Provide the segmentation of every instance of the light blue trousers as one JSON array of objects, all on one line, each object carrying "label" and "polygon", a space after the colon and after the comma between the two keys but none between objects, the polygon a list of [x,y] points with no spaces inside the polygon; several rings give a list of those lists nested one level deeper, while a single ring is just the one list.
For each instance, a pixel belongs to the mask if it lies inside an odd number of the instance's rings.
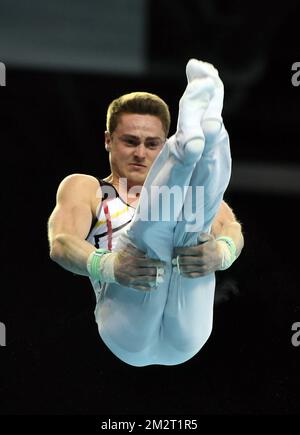
[{"label": "light blue trousers", "polygon": [[[201,348],[207,340],[212,330],[215,283],[215,273],[197,278],[182,277],[171,263],[174,247],[197,245],[199,232],[209,232],[229,182],[231,171],[231,160],[228,134],[223,125],[214,136],[207,135],[205,140],[200,124],[207,108],[207,83],[188,85],[180,105],[177,133],[168,140],[153,164],[144,184],[136,212],[128,229],[118,240],[116,249],[121,249],[125,244],[130,243],[147,253],[148,257],[161,259],[166,262],[164,281],[156,289],[145,291],[125,287],[115,283],[105,284],[101,291],[95,310],[95,315],[101,338],[108,347],[119,359],[133,366],[160,365],[174,365],[183,363],[193,357]],[[159,215],[166,203],[159,201],[158,189],[153,193],[153,186],[163,186],[167,189],[188,186],[195,191],[185,190],[186,194],[171,200],[169,206],[172,210],[168,220]],[[154,211],[158,213],[159,219],[144,219],[147,213]],[[194,210],[204,218],[192,220]],[[198,100],[193,93],[200,85],[200,92]],[[195,195],[197,186],[204,195]],[[219,112],[215,118],[221,118]]]},{"label": "light blue trousers", "polygon": [[[198,205],[199,199],[196,195],[192,195],[193,206],[204,207],[204,218],[197,229],[197,221],[193,225],[193,231],[187,231],[187,225],[191,224],[187,219],[186,213],[182,213],[182,220],[154,221],[133,220],[129,230],[119,239],[118,248],[129,242],[147,253],[149,257],[161,259],[167,263],[164,280],[156,289],[148,291],[137,290],[111,283],[104,286],[97,304],[95,313],[100,335],[103,341],[115,355],[123,361],[134,366],[144,366],[152,364],[173,365],[183,363],[195,355],[207,341],[212,329],[215,274],[197,278],[187,278],[180,275],[171,265],[172,254],[174,247],[196,245],[199,232],[209,232],[213,220],[220,206],[224,192],[229,182],[231,170],[231,160],[228,135],[223,127],[218,140],[211,148],[207,143],[200,159],[194,168],[192,164],[184,165],[170,153],[168,142],[154,163],[150,175],[146,180],[144,187],[149,191],[155,182],[155,175],[159,174],[159,182],[169,187],[187,182],[191,186],[204,186],[204,203]],[[145,204],[158,199],[147,196]],[[169,172],[162,170],[168,165],[173,169]],[[162,173],[170,178],[162,180]],[[143,202],[143,191],[140,201],[140,208]]]}]

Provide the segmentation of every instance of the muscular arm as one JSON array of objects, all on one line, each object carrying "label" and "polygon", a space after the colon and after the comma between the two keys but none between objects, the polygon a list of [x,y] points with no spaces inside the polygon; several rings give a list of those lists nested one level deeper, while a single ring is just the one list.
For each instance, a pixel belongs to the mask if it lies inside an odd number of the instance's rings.
[{"label": "muscular arm", "polygon": [[[95,251],[95,247],[85,240],[89,232],[93,217],[93,202],[95,198],[100,196],[98,179],[86,175],[74,174],[64,179],[58,188],[57,197],[57,204],[49,219],[48,226],[48,235],[50,247],[50,258],[67,270],[80,275],[90,276],[87,269],[87,261],[90,254]],[[156,278],[157,272],[157,268],[164,269],[164,263],[159,260],[150,259],[142,252],[128,244],[115,258],[114,265],[114,274],[117,281],[120,284],[143,290],[148,290],[157,285]]]},{"label": "muscular arm", "polygon": [[95,250],[94,246],[85,240],[91,226],[93,216],[92,207],[92,202],[96,195],[99,188],[99,182],[93,177],[79,174],[75,174],[65,178],[61,183],[57,192],[57,203],[48,221],[48,236],[50,248],[50,257],[62,267],[74,273],[88,276],[87,266],[86,268],[87,259],[90,253]]},{"label": "muscular arm", "polygon": [[211,231],[212,235],[216,238],[222,236],[231,237],[235,244],[236,248],[236,256],[238,257],[242,250],[244,245],[244,241],[241,224],[237,220],[232,210],[225,201],[222,201],[221,205],[217,214],[213,222]]}]

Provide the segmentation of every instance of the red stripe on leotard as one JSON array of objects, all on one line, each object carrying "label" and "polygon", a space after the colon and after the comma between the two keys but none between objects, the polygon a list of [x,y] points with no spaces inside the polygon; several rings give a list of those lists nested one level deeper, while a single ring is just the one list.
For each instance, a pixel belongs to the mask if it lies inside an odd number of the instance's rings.
[{"label": "red stripe on leotard", "polygon": [[109,210],[107,201],[105,199],[103,202],[103,208],[106,219],[107,226],[108,232],[108,250],[112,250],[112,225],[111,218]]}]

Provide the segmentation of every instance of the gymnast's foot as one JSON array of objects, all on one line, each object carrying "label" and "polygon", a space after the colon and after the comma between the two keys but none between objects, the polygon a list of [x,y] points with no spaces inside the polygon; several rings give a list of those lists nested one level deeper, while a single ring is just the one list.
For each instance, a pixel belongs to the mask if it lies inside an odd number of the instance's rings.
[{"label": "gymnast's foot", "polygon": [[[196,163],[201,157],[204,147],[205,139],[201,124],[204,114],[214,94],[214,80],[207,74],[203,71],[200,76],[195,75],[194,77],[190,76],[186,89],[179,102],[179,110],[176,135],[171,138],[170,149],[175,155],[175,156],[185,164]],[[189,64],[188,62],[187,69]]]},{"label": "gymnast's foot", "polygon": [[186,67],[186,71],[188,82],[191,83],[196,79],[201,79],[209,77],[213,80],[214,86],[214,94],[202,118],[201,124],[205,137],[206,141],[212,142],[216,139],[221,130],[223,122],[222,114],[224,95],[224,86],[219,76],[218,71],[212,64],[194,59],[190,59]]}]

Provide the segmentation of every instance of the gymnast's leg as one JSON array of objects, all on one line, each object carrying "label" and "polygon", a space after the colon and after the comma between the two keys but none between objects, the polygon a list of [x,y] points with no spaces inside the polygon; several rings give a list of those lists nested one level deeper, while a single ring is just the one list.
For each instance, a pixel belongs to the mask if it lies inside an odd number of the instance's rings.
[{"label": "gymnast's leg", "polygon": [[[190,184],[192,188],[186,196],[181,220],[176,226],[174,234],[174,246],[190,246],[198,244],[198,232],[209,232],[214,218],[218,210],[230,178],[231,168],[231,159],[228,135],[222,123],[221,113],[223,102],[223,86],[215,69],[212,74],[215,78],[215,94],[204,116],[202,125],[205,132],[206,142],[202,157],[198,162],[192,176]],[[166,358],[169,358],[169,364],[177,364],[191,358],[203,345],[207,340],[212,329],[214,292],[215,286],[215,274],[197,278],[188,278],[179,274],[175,267],[170,280],[169,291],[163,317],[161,332],[163,342],[167,343],[167,347],[162,346],[162,350],[166,350]],[[197,64],[196,70],[200,76],[203,70],[212,66]],[[203,186],[204,190],[199,189],[204,195],[196,195],[196,189]],[[199,211],[195,220],[195,210]],[[201,217],[201,207],[203,213]]]},{"label": "gymnast's leg", "polygon": [[96,307],[96,317],[102,339],[119,358],[133,365],[164,364],[160,357],[160,335],[161,323],[168,294],[169,281],[172,270],[171,263],[171,257],[173,249],[173,233],[184,202],[184,195],[177,201],[173,201],[173,218],[166,221],[155,221],[146,213],[157,211],[159,200],[159,192],[151,190],[152,186],[164,186],[170,189],[175,186],[184,186],[189,184],[193,170],[197,162],[201,157],[204,147],[204,135],[199,125],[214,91],[213,80],[204,74],[200,79],[196,77],[189,81],[185,92],[180,101],[177,133],[167,141],[162,151],[155,161],[145,181],[136,213],[127,232],[121,236],[116,248],[118,249],[130,242],[147,253],[149,257],[163,259],[168,265],[165,272],[164,282],[155,291],[143,292],[112,283],[106,285],[101,294]]}]

